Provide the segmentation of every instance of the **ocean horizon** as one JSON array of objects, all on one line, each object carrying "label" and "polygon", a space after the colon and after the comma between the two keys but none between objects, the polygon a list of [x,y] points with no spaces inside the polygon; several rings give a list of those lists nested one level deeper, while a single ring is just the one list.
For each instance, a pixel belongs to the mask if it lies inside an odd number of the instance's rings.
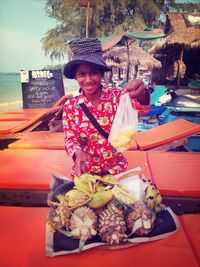
[{"label": "ocean horizon", "polygon": [[[22,90],[20,73],[16,72],[0,72],[0,113],[1,113],[22,109],[23,107]],[[63,75],[64,88],[65,92],[66,93],[72,91],[76,91],[78,90],[78,86],[75,80],[66,79]]]}]

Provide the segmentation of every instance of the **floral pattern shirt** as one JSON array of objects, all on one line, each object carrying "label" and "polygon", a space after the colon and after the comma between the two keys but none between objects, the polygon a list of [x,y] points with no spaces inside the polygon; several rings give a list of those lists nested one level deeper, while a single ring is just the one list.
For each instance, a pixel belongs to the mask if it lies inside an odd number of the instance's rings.
[{"label": "floral pattern shirt", "polygon": [[[116,89],[109,89],[105,87],[102,87],[102,91],[97,108],[94,108],[91,102],[87,100],[82,91],[79,96],[70,98],[66,101],[63,111],[63,127],[65,134],[65,148],[68,155],[72,157],[77,148],[82,150],[87,153],[89,159],[87,173],[102,175],[108,173],[113,174],[117,174],[126,170],[128,164],[122,153],[117,151],[108,141],[107,139],[103,137],[93,125],[87,117],[79,104],[84,102],[84,103],[103,129],[108,133],[110,132],[112,124],[120,99],[121,91]],[[139,111],[139,115],[148,112],[150,106],[143,106],[136,100],[132,100],[133,107]],[[72,171],[72,178],[74,175],[74,171]]]}]

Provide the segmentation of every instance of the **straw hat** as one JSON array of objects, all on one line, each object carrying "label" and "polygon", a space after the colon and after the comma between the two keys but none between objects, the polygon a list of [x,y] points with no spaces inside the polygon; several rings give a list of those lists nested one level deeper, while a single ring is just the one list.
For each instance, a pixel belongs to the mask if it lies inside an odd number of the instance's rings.
[{"label": "straw hat", "polygon": [[103,71],[109,71],[111,70],[104,61],[102,54],[102,47],[100,41],[96,38],[79,38],[75,40],[69,45],[71,49],[73,55],[72,60],[67,63],[64,68],[64,74],[67,78],[71,79],[75,79],[75,75],[76,67],[81,64],[89,64],[98,68],[102,70]]}]

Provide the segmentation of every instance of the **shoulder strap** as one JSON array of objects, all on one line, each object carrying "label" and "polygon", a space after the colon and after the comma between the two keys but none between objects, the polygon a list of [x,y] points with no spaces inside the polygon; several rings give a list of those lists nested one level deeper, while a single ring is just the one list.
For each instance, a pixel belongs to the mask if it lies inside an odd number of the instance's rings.
[{"label": "shoulder strap", "polygon": [[108,139],[109,134],[105,131],[104,131],[100,125],[89,110],[88,110],[87,106],[83,103],[78,104],[80,105],[83,110],[85,114],[89,119],[93,125],[102,135],[103,136],[107,139]]}]

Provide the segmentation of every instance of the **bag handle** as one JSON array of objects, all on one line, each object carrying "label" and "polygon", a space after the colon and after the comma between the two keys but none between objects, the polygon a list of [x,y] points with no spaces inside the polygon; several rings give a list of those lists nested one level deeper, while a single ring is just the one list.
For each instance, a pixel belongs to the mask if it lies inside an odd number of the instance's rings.
[{"label": "bag handle", "polygon": [[84,103],[81,103],[79,104],[83,110],[85,114],[89,119],[93,125],[101,134],[101,135],[107,139],[108,139],[109,134],[105,131],[104,131],[100,125],[94,117],[87,107]]}]

